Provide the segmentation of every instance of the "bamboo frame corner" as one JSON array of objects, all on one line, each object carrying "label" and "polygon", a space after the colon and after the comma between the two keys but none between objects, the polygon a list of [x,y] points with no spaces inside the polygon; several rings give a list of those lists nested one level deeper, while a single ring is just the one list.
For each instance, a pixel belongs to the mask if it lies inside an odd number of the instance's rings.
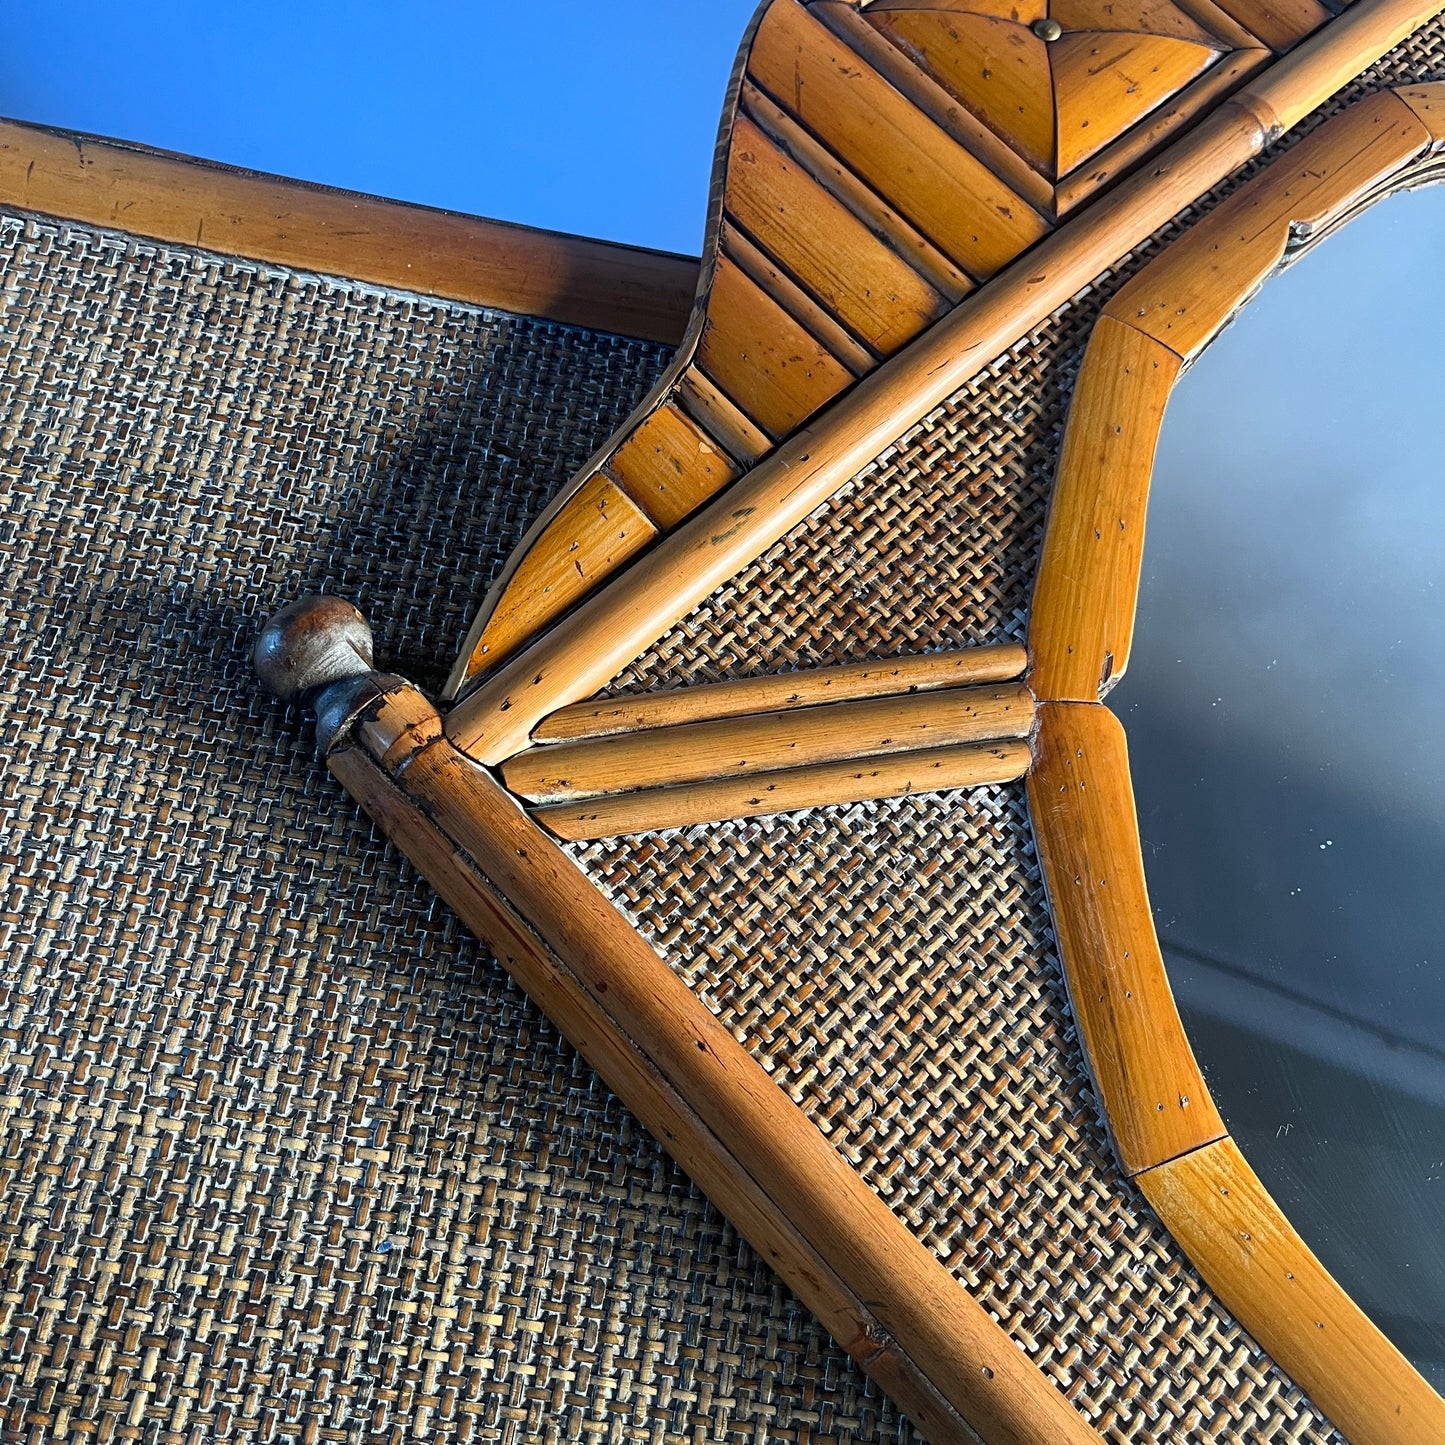
[{"label": "bamboo frame corner", "polygon": [[1030,810],[1071,1002],[1120,1162],[1198,1269],[1242,1323],[1356,1445],[1398,1445],[1445,1437],[1445,1404],[1328,1274],[1265,1190],[1225,1130],[1194,1057],[1171,993],[1148,900],[1123,727],[1100,702],[1127,667],[1139,585],[1150,480],[1166,402],[1182,371],[1275,271],[1365,207],[1389,193],[1441,178],[1440,154],[1445,148],[1445,83],[1379,91],[1328,121],[1168,247],[1106,304],[1087,345],[1066,428],[1030,621],[1030,683],[1039,701],[1040,728],[1028,788]]}]

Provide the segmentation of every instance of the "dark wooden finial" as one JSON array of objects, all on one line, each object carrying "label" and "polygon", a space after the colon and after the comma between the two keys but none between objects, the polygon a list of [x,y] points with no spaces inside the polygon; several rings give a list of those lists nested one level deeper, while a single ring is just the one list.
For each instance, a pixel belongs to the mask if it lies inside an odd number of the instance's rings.
[{"label": "dark wooden finial", "polygon": [[283,701],[301,700],[341,680],[371,672],[373,663],[373,636],[368,622],[351,603],[330,595],[308,594],[278,611],[265,624],[255,644],[253,658],[256,671],[269,690]]}]

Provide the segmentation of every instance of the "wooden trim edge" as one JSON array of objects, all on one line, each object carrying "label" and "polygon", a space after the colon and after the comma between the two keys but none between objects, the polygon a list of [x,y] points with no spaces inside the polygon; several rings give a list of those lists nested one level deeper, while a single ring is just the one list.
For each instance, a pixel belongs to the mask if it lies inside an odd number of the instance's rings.
[{"label": "wooden trim edge", "polygon": [[692,312],[700,265],[692,258],[495,221],[287,179],[118,141],[0,119],[0,204],[24,211],[245,258],[672,345],[680,343]]}]

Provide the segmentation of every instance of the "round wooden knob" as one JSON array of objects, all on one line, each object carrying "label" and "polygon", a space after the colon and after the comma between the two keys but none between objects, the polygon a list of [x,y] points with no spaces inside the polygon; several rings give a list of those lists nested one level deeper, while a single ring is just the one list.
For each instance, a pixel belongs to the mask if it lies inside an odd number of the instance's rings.
[{"label": "round wooden knob", "polygon": [[252,652],[255,668],[262,681],[273,694],[285,701],[295,700],[348,677],[367,674],[372,670],[373,644],[371,628],[360,612],[350,603],[331,595],[308,594],[275,613],[263,627]]}]

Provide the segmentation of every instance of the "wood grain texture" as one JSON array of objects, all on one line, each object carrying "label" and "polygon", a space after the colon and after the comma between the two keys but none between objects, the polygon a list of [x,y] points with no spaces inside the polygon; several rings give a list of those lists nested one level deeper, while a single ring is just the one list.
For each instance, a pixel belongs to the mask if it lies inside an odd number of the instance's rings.
[{"label": "wood grain texture", "polygon": [[671,403],[658,407],[633,430],[607,463],[606,471],[661,530],[673,526],[738,475],[738,469],[707,432],[678,407]]},{"label": "wood grain texture", "polygon": [[1123,730],[1114,715],[1099,703],[1047,703],[1040,706],[1034,765],[1028,780],[1029,808],[1074,1016],[1122,1168],[1133,1175],[1222,1137],[1226,1131],[1186,1039],[1167,979],[1149,906]]},{"label": "wood grain texture", "polygon": [[1049,47],[1021,20],[936,10],[902,9],[868,12],[873,24],[921,63],[1041,174],[1050,179],[1057,175],[1054,96]]},{"label": "wood grain texture", "polygon": [[[568,972],[560,991],[589,1006],[581,1021],[630,1044],[742,1169],[762,1197],[772,1202],[852,1298],[864,1302],[879,1331],[990,1445],[1099,1445],[1099,1438],[978,1303],[974,1301],[716,1018],[583,875],[544,830],[524,815],[490,775],[442,740],[412,755],[399,774],[407,798],[452,845],[465,853],[514,916],[513,936],[530,931]],[[805,1289],[827,1301],[826,1281],[804,1278]],[[803,1261],[769,1255],[798,1275]],[[857,1329],[845,1329],[844,1339],[858,1345]]]},{"label": "wood grain texture", "polygon": [[616,1095],[793,1290],[833,1337],[938,1445],[976,1445],[976,1435],[852,1289],[832,1270],[800,1229],[609,1014],[603,1004],[460,855],[454,844],[361,748],[349,745],[328,755],[328,768],[418,869]]},{"label": "wood grain texture", "polygon": [[1411,110],[1425,127],[1431,138],[1430,151],[1437,151],[1445,147],[1445,82],[1434,82],[1397,88],[1394,92]]},{"label": "wood grain texture", "polygon": [[1183,363],[1169,347],[1105,314],[1095,326],[1071,401],[1030,615],[1031,686],[1041,699],[1096,700],[1125,672],[1132,639],[1150,483],[1165,406]]},{"label": "wood grain texture", "polygon": [[877,355],[891,354],[946,310],[946,300],[893,250],[878,239],[858,218],[771,140],[751,119],[742,116],[735,126],[727,165],[726,210],[754,241],[798,278],[824,307]]},{"label": "wood grain texture", "polygon": [[743,272],[731,258],[720,256],[714,272],[707,317],[696,356],[700,368],[751,420],[775,439],[784,436],[855,380],[851,372],[777,302]]},{"label": "wood grain texture", "polygon": [[1024,741],[935,748],[872,759],[862,764],[852,760],[782,770],[761,775],[643,791],[533,809],[534,818],[559,838],[576,841],[798,810],[1010,782],[1022,777],[1030,765],[1030,749]]},{"label": "wood grain texture", "polygon": [[1114,32],[1068,34],[1048,48],[1057,100],[1057,163],[1059,175],[1072,172],[1184,88],[1220,58],[1218,49],[1181,39]]},{"label": "wood grain texture", "polygon": [[673,402],[705,432],[716,438],[725,451],[745,467],[770,450],[772,443],[763,431],[759,428],[699,370],[689,367],[679,379],[672,396]]},{"label": "wood grain texture", "polygon": [[1065,33],[1088,32],[1101,37],[1106,33],[1129,34],[1178,40],[1217,49],[1258,43],[1252,39],[1238,40],[1242,30],[1219,11],[1213,11],[1228,29],[1223,33],[1191,9],[1172,0],[1050,0],[1049,15],[1061,25]]},{"label": "wood grain texture", "polygon": [[1405,102],[1387,90],[1360,102],[1307,138],[1249,186],[1237,192],[1125,286],[1109,303],[1104,313],[1156,338],[1186,359],[1192,359],[1279,264],[1293,235],[1346,213],[1431,144],[1430,132]]},{"label": "wood grain texture", "polygon": [[1332,13],[1316,0],[1215,0],[1219,7],[1248,31],[1256,36],[1277,53],[1286,53],[1311,34],[1331,21]]},{"label": "wood grain texture", "polygon": [[159,240],[589,327],[676,345],[686,329],[699,274],[696,260],[394,202],[233,168],[115,141],[0,120],[0,201],[11,206]]},{"label": "wood grain texture", "polygon": [[536,742],[558,742],[766,712],[772,713],[822,704],[978,684],[1007,682],[1023,675],[1028,657],[1022,645],[1006,643],[779,673],[725,682],[601,698],[562,709],[541,722],[532,736]]},{"label": "wood grain texture", "polygon": [[501,772],[507,788],[534,803],[549,803],[721,778],[749,776],[785,768],[970,742],[1027,736],[1035,720],[1032,695],[1022,684],[1001,684],[900,695],[679,725],[604,738],[530,748],[507,760]]},{"label": "wood grain texture", "polygon": [[854,169],[856,173],[976,280],[993,274],[1048,230],[1044,219],[972,155],[912,105],[795,0],[774,0],[762,18],[749,61],[749,72],[758,85]]},{"label": "wood grain texture", "polygon": [[1124,176],[1174,134],[1182,131],[1202,114],[1207,113],[1273,60],[1273,52],[1257,46],[1237,49],[1207,68],[1199,78],[1161,105],[1114,142],[1101,150],[1057,182],[1053,202],[1059,218],[1064,218]]},{"label": "wood grain texture", "polygon": [[741,94],[746,113],[872,232],[901,257],[947,300],[954,303],[975,288],[973,280],[903,216],[757,86],[745,79]]},{"label": "wood grain texture", "polygon": [[643,549],[658,536],[658,530],[643,511],[610,478],[596,473],[574,494],[537,543],[523,556],[498,607],[492,614],[477,649],[482,659],[494,651],[506,656],[548,622],[586,595],[623,560]]},{"label": "wood grain texture", "polygon": [[869,21],[873,9],[861,11],[848,0],[815,0],[809,9],[921,111],[978,158],[1009,187],[1045,216],[1053,206],[1052,189],[1047,179],[1041,175],[921,66],[916,58],[895,45]]},{"label": "wood grain texture", "polygon": [[1416,1445],[1445,1439],[1445,1403],[1334,1281],[1290,1225],[1231,1140],[1224,1139],[1138,1175],[1136,1180],[1158,1215],[1221,1301],[1289,1376],[1309,1394],[1352,1445]]},{"label": "wood grain texture", "polygon": [[1220,39],[1228,48],[1236,50],[1247,50],[1260,47],[1262,43],[1260,38],[1247,30],[1211,0],[1172,0],[1174,7],[1194,20],[1201,28]]},{"label": "wood grain texture", "polygon": [[772,299],[854,377],[863,375],[877,363],[878,355],[864,344],[778,262],[754,241],[728,215],[720,225],[720,255],[737,266],[755,285]]},{"label": "wood grain texture", "polygon": [[[1147,172],[1131,176],[959,306],[800,431],[613,580],[599,596],[559,623],[550,636],[476,686],[447,717],[448,732],[458,746],[484,761],[498,763],[525,745],[531,731],[545,715],[598,691],[698,602],[741,570],[855,475],[923,414],[950,396],[1053,310],[1186,205],[1254,155],[1273,137],[1429,18],[1417,0],[1356,0],[1351,9],[1256,79],[1182,138]],[[450,685],[454,690],[466,672],[463,657]]]}]

